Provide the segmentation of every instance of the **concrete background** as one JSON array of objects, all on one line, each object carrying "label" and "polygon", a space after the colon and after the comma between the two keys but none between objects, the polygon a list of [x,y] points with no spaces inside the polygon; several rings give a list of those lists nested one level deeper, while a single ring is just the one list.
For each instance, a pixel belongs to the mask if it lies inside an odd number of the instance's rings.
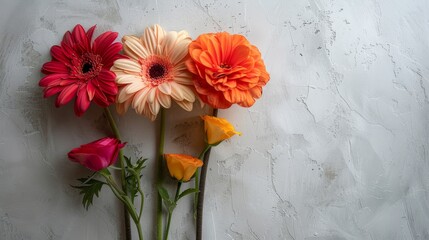
[{"label": "concrete background", "polygon": [[[429,81],[429,2],[425,0],[404,1],[364,0],[291,0],[249,1],[245,0],[145,1],[84,0],[66,1],[9,1],[1,0],[0,16],[0,240],[41,239],[123,239],[121,207],[106,187],[87,212],[81,205],[81,198],[71,186],[77,178],[87,176],[90,172],[67,160],[66,153],[74,147],[101,137],[108,133],[100,108],[93,106],[81,119],[74,116],[71,104],[59,109],[54,108],[54,99],[42,99],[42,90],[38,85],[41,65],[50,59],[49,47],[60,42],[63,33],[79,23],[88,28],[97,23],[96,35],[107,30],[116,30],[120,34],[142,34],[145,27],[158,23],[168,30],[188,30],[193,38],[204,32],[226,31],[243,34],[260,49],[271,77],[262,97],[251,109],[236,107],[220,111],[219,116],[228,118],[243,135],[222,144],[212,151],[205,205],[204,239],[265,239],[310,240],[369,239],[378,240],[429,239],[429,147]],[[127,155],[149,157],[149,161],[142,182],[146,194],[145,217],[142,222],[146,239],[153,239],[153,160],[157,125],[131,111],[118,119],[124,140],[128,141]],[[209,109],[197,109],[191,113],[184,113],[177,106],[168,111],[167,152],[198,153],[201,146],[201,123],[198,116]],[[170,239],[195,239],[189,198],[182,200],[174,216]]]}]

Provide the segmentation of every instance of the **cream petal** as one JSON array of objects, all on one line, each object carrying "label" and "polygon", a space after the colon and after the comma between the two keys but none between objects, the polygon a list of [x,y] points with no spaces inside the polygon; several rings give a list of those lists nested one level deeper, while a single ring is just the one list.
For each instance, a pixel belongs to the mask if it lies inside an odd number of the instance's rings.
[{"label": "cream petal", "polygon": [[186,63],[185,62],[181,62],[176,65],[174,67],[175,72],[189,71],[187,69]]},{"label": "cream petal", "polygon": [[141,40],[144,47],[148,50],[150,54],[154,54],[155,50],[156,42],[157,40],[153,31],[152,28],[146,28],[143,35],[142,34]]},{"label": "cream petal", "polygon": [[150,108],[148,104],[146,104],[145,109],[144,107],[140,113],[141,114],[147,117],[152,121],[154,121],[155,117],[156,119],[156,114],[155,116],[151,113]]},{"label": "cream petal", "polygon": [[183,91],[184,89],[185,94],[184,96],[186,100],[190,102],[194,102],[195,100],[195,94],[190,88],[183,86]]},{"label": "cream petal", "polygon": [[115,74],[117,78],[125,75],[129,75],[129,74],[122,71],[121,70],[117,71],[111,69],[111,72],[112,70]]},{"label": "cream petal", "polygon": [[165,82],[161,84],[158,87],[159,91],[167,95],[171,95],[171,86],[169,82]]},{"label": "cream petal", "polygon": [[182,85],[179,84],[179,85],[181,88],[181,90],[184,94],[184,99],[188,101],[193,102],[195,101],[195,94],[194,92],[190,87]]},{"label": "cream petal", "polygon": [[175,65],[182,61],[188,54],[188,47],[190,43],[190,41],[184,41],[186,40],[178,42],[177,42],[172,52],[171,53],[170,59],[173,64]]},{"label": "cream petal", "polygon": [[163,45],[162,44],[158,44],[156,47],[155,52],[156,55],[164,55],[163,52]]},{"label": "cream petal", "polygon": [[157,116],[158,115],[154,115],[152,113],[149,117],[151,121],[155,121]]},{"label": "cream petal", "polygon": [[126,113],[131,103],[132,99],[129,99],[123,103],[117,103],[116,105],[116,109],[118,113],[122,115],[122,114]]},{"label": "cream petal", "polygon": [[183,85],[191,85],[195,84],[193,82],[192,76],[188,74],[184,74],[180,75],[177,75],[174,79],[175,82]]},{"label": "cream petal", "polygon": [[194,85],[193,81],[187,78],[182,78],[178,77],[180,78],[175,78],[174,81],[178,83],[183,85],[187,85],[189,86]]},{"label": "cream petal", "polygon": [[170,82],[171,86],[172,92],[171,90],[171,95],[175,101],[183,101],[184,99],[184,95],[182,91],[181,92],[180,84],[174,83],[176,82]]},{"label": "cream petal", "polygon": [[140,73],[141,71],[141,66],[137,63],[132,60],[128,59],[119,59],[114,62],[114,67],[118,68],[118,69],[131,72]]},{"label": "cream petal", "polygon": [[139,57],[135,60],[137,60],[140,58],[145,58],[148,56],[148,52],[147,51],[143,46],[139,38],[132,36],[124,36],[123,38],[123,42],[125,46],[126,46],[137,56]]},{"label": "cream petal", "polygon": [[149,107],[151,112],[153,115],[157,115],[158,111],[159,113],[160,107],[160,103],[156,100],[151,103],[149,103]]},{"label": "cream petal", "polygon": [[130,95],[125,92],[126,91],[120,90],[118,95],[117,96],[117,101],[118,103],[122,103],[125,102],[128,98],[129,100]]},{"label": "cream petal", "polygon": [[124,108],[125,112],[126,112],[131,104],[132,100],[132,98],[129,99],[123,103]]},{"label": "cream petal", "polygon": [[142,81],[141,77],[135,75],[127,74],[125,75],[121,75],[116,77],[116,82],[119,84],[133,84],[131,83]]},{"label": "cream petal", "polygon": [[145,29],[145,31],[141,39],[143,45],[147,50],[149,54],[156,54],[160,51],[157,49],[160,43],[164,37],[165,33],[164,29],[158,25],[153,26]]},{"label": "cream petal", "polygon": [[129,85],[125,87],[124,87],[119,90],[119,94],[117,96],[117,101],[118,103],[122,103],[126,101],[134,96],[134,92],[130,92],[130,94],[125,88],[129,87]]},{"label": "cream petal", "polygon": [[163,92],[158,92],[157,95],[157,100],[160,104],[162,107],[166,108],[170,108],[171,106],[171,96],[161,93]]},{"label": "cream petal", "polygon": [[121,74],[124,74],[124,72],[122,71],[123,70],[116,67],[113,65],[110,69],[110,71],[114,72],[116,75],[117,76]]},{"label": "cream petal", "polygon": [[177,40],[178,42],[184,40],[188,40],[190,42],[192,41],[191,37],[190,37],[188,32],[184,30],[182,30],[178,32],[177,36]]},{"label": "cream petal", "polygon": [[125,35],[122,39],[123,44],[125,41],[132,40],[136,40],[140,42],[141,44],[140,40],[141,39],[133,35]]},{"label": "cream petal", "polygon": [[151,88],[147,95],[148,95],[148,100],[147,98],[148,104],[151,104],[156,101],[156,95],[157,89],[155,88]]},{"label": "cream petal", "polygon": [[163,52],[165,55],[169,55],[170,53],[175,47],[176,42],[177,38],[177,32],[173,31],[169,31],[171,32],[167,32],[167,33],[163,40],[162,45],[164,46],[163,51]]},{"label": "cream petal", "polygon": [[192,111],[193,105],[193,103],[192,102],[184,101],[179,101],[181,102],[176,102],[177,104],[185,110],[188,111]]},{"label": "cream petal", "polygon": [[144,105],[139,105],[139,108],[136,108],[135,111],[137,114],[146,116],[146,112],[145,110],[146,106],[148,109],[148,106],[143,104]]},{"label": "cream petal", "polygon": [[132,51],[127,45],[123,44],[123,50],[127,56],[135,60],[138,60],[139,56]]},{"label": "cream petal", "polygon": [[192,102],[196,101],[195,100],[195,95],[191,88],[188,87],[174,82],[171,82],[172,90],[172,97],[177,101],[181,101],[186,100]]},{"label": "cream petal", "polygon": [[124,91],[128,94],[132,94],[146,87],[148,85],[143,82],[133,82],[133,83],[128,85],[123,88],[123,92]]},{"label": "cream petal", "polygon": [[[142,103],[137,106],[137,108],[135,108],[137,113],[138,113],[142,115],[147,115],[147,112],[151,112],[147,109],[149,109],[149,107],[146,101],[147,97],[146,95],[145,98],[141,100],[142,102]],[[144,104],[143,102],[144,101]]]},{"label": "cream petal", "polygon": [[[149,107],[147,103],[147,91],[151,89],[150,88],[146,88],[146,89],[139,92],[140,93],[139,96],[135,96],[139,98],[133,98],[133,107],[138,114],[147,116],[147,110],[144,110],[149,108]],[[146,90],[146,94],[145,92]]]},{"label": "cream petal", "polygon": [[144,108],[145,104],[146,104],[147,94],[151,88],[147,87],[143,89],[142,89],[136,93],[132,101],[132,105],[134,109],[139,109],[140,111],[138,112],[141,112],[141,109]]},{"label": "cream petal", "polygon": [[161,42],[164,37],[165,37],[166,33],[165,31],[160,25],[156,24],[153,27],[153,28],[158,40],[158,43]]},{"label": "cream petal", "polygon": [[117,102],[121,104],[128,100],[130,97],[131,99],[132,94],[128,94],[124,91],[119,91],[119,94],[117,96]]}]

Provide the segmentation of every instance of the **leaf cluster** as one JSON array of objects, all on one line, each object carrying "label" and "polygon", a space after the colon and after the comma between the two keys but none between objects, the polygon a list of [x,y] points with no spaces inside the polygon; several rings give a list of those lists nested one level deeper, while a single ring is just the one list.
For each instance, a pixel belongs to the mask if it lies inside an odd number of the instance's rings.
[{"label": "leaf cluster", "polygon": [[127,190],[133,203],[134,203],[134,200],[138,195],[141,190],[140,187],[140,180],[142,176],[142,171],[145,167],[145,163],[147,159],[139,158],[134,164],[131,159],[131,158],[124,156],[124,157],[126,164],[126,175],[125,177],[127,186]]},{"label": "leaf cluster", "polygon": [[174,199],[170,197],[168,192],[163,186],[159,185],[156,187],[158,188],[158,192],[161,197],[163,200],[163,202],[169,213],[172,213],[175,208],[177,205],[178,200],[179,200],[185,196],[190,194],[198,192],[200,190],[193,188],[189,188],[182,192],[177,196],[176,195]]},{"label": "leaf cluster", "polygon": [[97,198],[99,196],[99,192],[100,192],[104,184],[106,184],[105,182],[95,179],[94,180],[95,173],[91,176],[83,178],[79,178],[78,181],[82,184],[78,186],[72,186],[73,188],[80,189],[80,194],[83,195],[82,203],[86,210],[88,210],[89,206],[93,203],[94,194]]}]

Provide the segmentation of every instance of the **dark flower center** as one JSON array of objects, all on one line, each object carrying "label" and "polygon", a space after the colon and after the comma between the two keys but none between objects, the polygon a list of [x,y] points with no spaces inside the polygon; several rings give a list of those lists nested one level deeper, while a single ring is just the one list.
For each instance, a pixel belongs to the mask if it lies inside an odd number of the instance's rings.
[{"label": "dark flower center", "polygon": [[84,73],[84,74],[92,70],[93,67],[91,63],[89,62],[85,62],[82,67],[82,73]]},{"label": "dark flower center", "polygon": [[219,65],[221,66],[220,67],[224,69],[231,69],[231,66],[227,64],[223,63]]},{"label": "dark flower center", "polygon": [[232,68],[229,64],[223,63],[222,62],[219,66],[218,71],[213,73],[213,77],[217,79],[220,79],[225,77],[230,74],[229,73]]},{"label": "dark flower center", "polygon": [[149,72],[149,76],[154,79],[156,79],[164,76],[166,72],[166,71],[165,67],[161,64],[159,64],[157,63],[150,67]]}]

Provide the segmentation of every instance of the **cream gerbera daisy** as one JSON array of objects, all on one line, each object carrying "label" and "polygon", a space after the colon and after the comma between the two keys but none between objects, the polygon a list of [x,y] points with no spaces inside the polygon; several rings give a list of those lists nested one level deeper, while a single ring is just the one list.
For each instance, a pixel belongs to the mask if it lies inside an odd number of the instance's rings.
[{"label": "cream gerbera daisy", "polygon": [[154,121],[161,107],[170,108],[172,99],[180,106],[187,111],[192,111],[193,103],[196,100],[192,78],[192,74],[188,71],[185,62],[189,58],[188,49],[191,39],[186,31],[175,32],[175,31],[166,32],[160,25],[155,25],[146,29],[144,33],[140,38],[128,35],[122,38],[124,52],[130,59],[119,59],[115,61],[111,70],[116,73],[116,81],[119,87],[119,93],[117,99],[117,109],[119,113],[125,113],[131,105],[138,113],[146,116]]}]

